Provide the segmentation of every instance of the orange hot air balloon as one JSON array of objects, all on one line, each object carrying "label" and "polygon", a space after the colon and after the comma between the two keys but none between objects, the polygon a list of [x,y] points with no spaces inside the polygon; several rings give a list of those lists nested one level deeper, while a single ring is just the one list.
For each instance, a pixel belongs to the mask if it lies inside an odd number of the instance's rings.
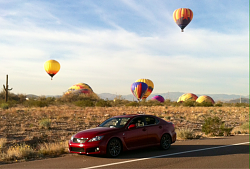
[{"label": "orange hot air balloon", "polygon": [[49,60],[45,62],[44,67],[45,71],[51,76],[51,81],[53,77],[53,76],[58,73],[59,69],[60,71],[60,66],[59,62],[58,62],[55,60]]},{"label": "orange hot air balloon", "polygon": [[185,8],[180,8],[176,10],[175,10],[173,14],[173,18],[177,25],[181,28],[182,32],[183,32],[185,27],[190,23],[193,17],[193,13],[191,9]]}]

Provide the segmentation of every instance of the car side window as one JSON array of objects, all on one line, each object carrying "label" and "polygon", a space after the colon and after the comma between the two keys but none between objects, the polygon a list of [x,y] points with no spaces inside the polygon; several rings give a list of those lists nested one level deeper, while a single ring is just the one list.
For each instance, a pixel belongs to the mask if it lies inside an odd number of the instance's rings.
[{"label": "car side window", "polygon": [[144,118],[142,117],[138,117],[134,119],[129,123],[131,124],[135,124],[137,128],[138,127],[141,127],[145,125],[144,122]]},{"label": "car side window", "polygon": [[158,119],[157,119],[153,117],[145,117],[146,125],[153,125],[158,123],[159,122]]}]

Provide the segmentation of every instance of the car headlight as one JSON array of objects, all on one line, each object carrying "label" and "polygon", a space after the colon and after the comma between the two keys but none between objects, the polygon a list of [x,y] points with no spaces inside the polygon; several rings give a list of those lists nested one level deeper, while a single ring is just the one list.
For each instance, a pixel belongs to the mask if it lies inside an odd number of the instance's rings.
[{"label": "car headlight", "polygon": [[97,136],[92,138],[87,142],[92,142],[101,140],[104,136]]}]

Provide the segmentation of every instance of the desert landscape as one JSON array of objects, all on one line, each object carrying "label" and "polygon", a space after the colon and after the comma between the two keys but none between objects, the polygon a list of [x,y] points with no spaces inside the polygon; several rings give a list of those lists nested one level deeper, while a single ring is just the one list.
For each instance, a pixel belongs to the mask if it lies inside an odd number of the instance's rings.
[{"label": "desert landscape", "polygon": [[[72,105],[51,105],[47,107],[21,107],[23,106],[12,107],[8,109],[0,109],[0,164],[12,162],[17,162],[25,160],[37,159],[58,156],[67,153],[67,142],[72,135],[82,130],[95,127],[108,118],[116,115],[127,114],[134,114],[141,113],[154,115],[174,123],[177,134],[177,140],[179,141],[187,139],[202,139],[207,137],[222,136],[228,136],[238,134],[249,134],[249,107],[190,107],[158,106],[153,106],[149,107],[143,106],[136,107],[132,106],[110,107],[79,107]],[[223,133],[215,133],[202,131],[202,127],[207,119],[216,119],[220,126],[223,126]],[[211,124],[208,128],[212,128],[217,124]]]}]

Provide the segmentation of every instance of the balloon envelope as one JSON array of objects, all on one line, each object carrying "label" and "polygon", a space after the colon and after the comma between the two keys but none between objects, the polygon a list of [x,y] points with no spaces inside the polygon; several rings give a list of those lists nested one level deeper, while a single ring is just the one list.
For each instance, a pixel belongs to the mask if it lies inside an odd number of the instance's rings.
[{"label": "balloon envelope", "polygon": [[52,79],[52,77],[60,70],[60,66],[59,62],[58,62],[55,60],[49,60],[45,62],[44,67],[45,71],[51,76],[51,81]]},{"label": "balloon envelope", "polygon": [[149,79],[139,79],[135,81],[138,82],[143,82],[147,84],[148,86],[148,88],[142,99],[146,99],[152,92],[154,88],[154,83]]},{"label": "balloon envelope", "polygon": [[177,102],[192,101],[197,101],[195,100],[199,97],[192,93],[185,93],[187,94],[182,94],[184,95],[180,96]]},{"label": "balloon envelope", "polygon": [[65,94],[74,93],[80,93],[89,94],[93,93],[93,90],[92,89],[88,84],[84,83],[80,83],[76,84],[70,87]]},{"label": "balloon envelope", "polygon": [[142,99],[142,98],[146,92],[148,88],[148,85],[146,83],[142,82],[134,82],[131,86],[131,91],[135,97],[139,100]]},{"label": "balloon envelope", "polygon": [[200,96],[196,101],[196,102],[201,103],[205,102],[214,104],[215,103],[213,99],[209,96],[203,95],[204,96]]},{"label": "balloon envelope", "polygon": [[160,102],[164,102],[165,100],[161,95],[157,95],[155,96],[150,100],[156,100]]},{"label": "balloon envelope", "polygon": [[181,29],[183,31],[186,26],[190,23],[193,17],[193,13],[192,10],[191,10],[187,8],[178,8],[180,9],[176,9],[173,14],[173,18],[176,23]]}]

